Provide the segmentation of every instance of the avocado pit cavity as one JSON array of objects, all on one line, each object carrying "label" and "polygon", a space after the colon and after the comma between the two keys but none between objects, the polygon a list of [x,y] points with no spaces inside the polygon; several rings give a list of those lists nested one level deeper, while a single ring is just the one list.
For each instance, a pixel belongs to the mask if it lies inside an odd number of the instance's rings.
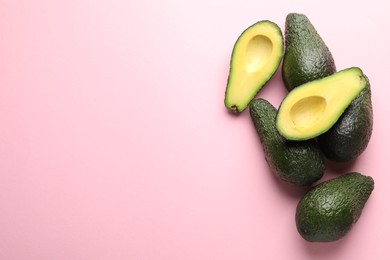
[{"label": "avocado pit cavity", "polygon": [[250,41],[249,39],[248,45],[246,49],[245,59],[246,61],[246,68],[248,72],[255,71],[259,70],[262,67],[267,63],[271,55],[273,47],[272,42],[269,37],[268,37],[264,35],[255,35]]},{"label": "avocado pit cavity", "polygon": [[326,103],[326,99],[320,96],[310,96],[304,98],[300,100],[292,106],[290,113],[291,119],[296,127],[301,128],[305,128],[310,127],[316,124],[323,117],[327,102]]}]

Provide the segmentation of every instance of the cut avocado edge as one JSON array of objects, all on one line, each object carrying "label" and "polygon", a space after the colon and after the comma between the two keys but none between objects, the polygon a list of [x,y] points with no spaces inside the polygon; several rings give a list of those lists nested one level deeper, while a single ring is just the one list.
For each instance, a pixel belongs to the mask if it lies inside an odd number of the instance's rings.
[{"label": "cut avocado edge", "polygon": [[242,32],[235,44],[231,55],[229,75],[226,88],[224,104],[227,109],[239,113],[246,109],[249,103],[257,94],[260,90],[269,80],[273,76],[280,64],[284,53],[284,39],[281,29],[274,22],[267,20],[262,20],[252,25]]},{"label": "cut avocado edge", "polygon": [[280,134],[289,140],[294,140],[298,141],[312,139],[324,133],[331,128],[349,105],[359,94],[366,86],[367,82],[361,69],[357,67],[353,67],[338,72],[324,78],[312,81],[299,86],[291,91],[283,100],[278,110],[276,121],[276,126]]}]

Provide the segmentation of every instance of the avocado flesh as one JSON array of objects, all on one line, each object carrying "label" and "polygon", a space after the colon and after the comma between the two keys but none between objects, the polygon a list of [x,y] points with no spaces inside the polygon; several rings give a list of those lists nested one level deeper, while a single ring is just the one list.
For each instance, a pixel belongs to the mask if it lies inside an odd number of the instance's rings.
[{"label": "avocado flesh", "polygon": [[328,242],[335,241],[346,235],[351,228],[358,220],[361,214],[365,204],[374,188],[374,183],[373,178],[354,172],[345,174],[341,176],[321,183],[313,188],[305,194],[298,204],[295,217],[297,229],[300,235],[306,240],[312,242]]},{"label": "avocado flesh", "polygon": [[282,76],[285,86],[289,91],[296,87],[301,85],[307,82],[322,78],[332,74],[336,71],[335,63],[332,55],[329,49],[308,18],[304,14],[291,13],[286,16],[285,31],[285,53],[282,66]]},{"label": "avocado flesh", "polygon": [[239,37],[234,46],[230,63],[230,70],[226,89],[224,102],[227,109],[237,112],[242,112],[265,84],[270,79],[277,69],[283,56],[284,46],[283,36],[281,30],[275,23],[264,20],[256,23],[245,30]]},{"label": "avocado flesh", "polygon": [[291,91],[284,99],[280,105],[276,120],[276,126],[281,135],[290,140],[307,140],[318,136],[324,133],[332,127],[350,104],[366,86],[367,82],[361,70],[357,67],[353,67],[333,74],[322,79],[309,82],[298,87]]},{"label": "avocado flesh", "polygon": [[372,134],[373,126],[373,113],[371,97],[371,91],[368,78],[366,77],[367,86],[361,91],[359,95],[355,98],[336,123],[336,124],[325,133],[321,135],[317,138],[320,147],[324,154],[329,160],[339,162],[347,162],[355,159],[362,154],[367,147]]},{"label": "avocado flesh", "polygon": [[317,144],[314,140],[303,141],[301,142],[289,141],[280,135],[276,128],[275,121],[277,110],[267,101],[263,99],[255,99],[250,102],[249,108],[251,117],[263,147],[265,158],[274,175],[286,182],[298,186],[304,186],[312,184],[323,176],[324,172],[324,163],[322,154]]}]

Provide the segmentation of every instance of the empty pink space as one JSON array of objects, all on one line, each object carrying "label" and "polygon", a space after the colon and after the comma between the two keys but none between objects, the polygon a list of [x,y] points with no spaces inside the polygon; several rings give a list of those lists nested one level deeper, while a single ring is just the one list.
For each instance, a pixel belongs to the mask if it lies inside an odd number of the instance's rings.
[{"label": "empty pink space", "polygon": [[[346,1],[320,3],[311,1],[166,1],[84,0],[56,1],[0,0],[0,260],[69,260],[130,259],[134,260],[265,259],[323,259],[342,260],[389,259],[390,253],[387,243],[390,238],[390,196],[388,168],[390,113],[388,87],[389,64],[388,5],[378,0],[356,3],[352,6]],[[358,65],[371,80],[374,110],[374,131],[368,148],[356,161],[347,165],[328,163],[323,181],[349,171],[357,171],[375,178],[375,188],[360,219],[346,237],[333,243],[307,243],[299,235],[295,226],[295,207],[306,189],[287,186],[273,176],[264,158],[264,154],[247,110],[238,116],[228,114],[223,102],[232,48],[241,31],[257,21],[267,19],[275,22],[284,30],[285,16],[291,12],[299,12],[307,15],[332,51],[338,70]],[[277,106],[286,94],[279,69],[258,95]]]}]

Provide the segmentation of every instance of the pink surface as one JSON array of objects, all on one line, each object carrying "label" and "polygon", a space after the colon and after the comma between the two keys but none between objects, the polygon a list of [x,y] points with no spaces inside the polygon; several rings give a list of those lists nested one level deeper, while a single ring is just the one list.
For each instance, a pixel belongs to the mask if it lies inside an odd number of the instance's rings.
[{"label": "pink surface", "polygon": [[[218,1],[166,1],[84,0],[54,1],[0,0],[0,259],[8,260],[117,259],[195,259],[301,259],[389,259],[390,220],[389,130],[389,45],[388,29],[390,8],[382,1],[367,1],[349,6],[345,0],[336,4],[301,1],[299,5],[287,1]],[[304,12],[318,29],[334,55],[338,69],[359,65],[371,80],[375,120],[373,136],[367,150],[355,163],[347,165],[327,164],[326,180],[348,171],[358,171],[375,178],[375,189],[359,221],[345,238],[333,243],[307,243],[297,233],[294,220],[295,206],[306,189],[293,188],[281,183],[270,173],[247,110],[239,116],[231,116],[224,107],[223,101],[232,47],[241,31],[258,20],[268,19],[278,23],[284,31],[284,19],[288,12]],[[259,95],[278,106],[285,93],[279,70]]]}]

